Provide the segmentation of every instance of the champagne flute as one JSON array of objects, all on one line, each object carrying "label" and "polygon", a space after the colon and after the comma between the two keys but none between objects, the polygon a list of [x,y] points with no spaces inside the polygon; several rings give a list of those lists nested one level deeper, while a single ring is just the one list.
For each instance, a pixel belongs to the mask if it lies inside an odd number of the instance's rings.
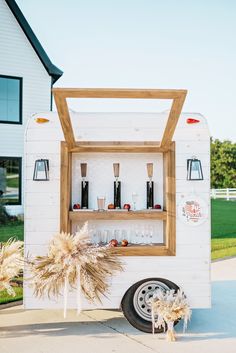
[{"label": "champagne flute", "polygon": [[121,230],[119,229],[115,229],[114,232],[114,240],[115,238],[118,242],[119,243],[120,243],[122,239],[121,238]]},{"label": "champagne flute", "polygon": [[109,231],[110,230],[102,230],[101,237],[101,239],[103,244],[107,244],[108,243]]},{"label": "champagne flute", "polygon": [[153,226],[149,226],[149,244],[153,244],[153,239],[154,231],[154,227]]},{"label": "champagne flute", "polygon": [[97,229],[95,239],[96,237],[96,243],[99,244],[101,243],[101,236],[102,234],[100,229]]},{"label": "champagne flute", "polygon": [[91,241],[93,244],[97,244],[97,232],[95,227],[92,227],[91,232]]},{"label": "champagne flute", "polygon": [[140,231],[139,226],[136,226],[135,229],[135,237],[134,242],[135,244],[139,244],[140,242],[139,237],[140,239]]},{"label": "champagne flute", "polygon": [[141,229],[140,233],[141,237],[141,244],[144,244],[145,242],[145,238],[146,230],[145,226],[142,226]]},{"label": "champagne flute", "polygon": [[135,192],[133,192],[132,195],[132,199],[134,207],[134,210],[136,210],[136,205],[138,198],[138,194]]},{"label": "champagne flute", "polygon": [[122,240],[121,241],[123,240],[127,240],[128,241],[127,237],[128,239],[127,234],[127,230],[123,229],[121,233],[122,237],[121,235]]}]

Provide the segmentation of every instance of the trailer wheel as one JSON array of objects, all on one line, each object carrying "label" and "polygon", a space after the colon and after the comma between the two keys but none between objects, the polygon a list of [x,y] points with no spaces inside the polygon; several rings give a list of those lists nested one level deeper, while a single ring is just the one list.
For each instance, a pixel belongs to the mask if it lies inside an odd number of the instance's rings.
[{"label": "trailer wheel", "polygon": [[[172,289],[176,291],[180,288],[176,284],[166,279],[158,278],[149,278],[140,281],[136,283],[128,289],[124,296],[122,300],[121,305],[122,310],[125,317],[129,322],[132,326],[139,330],[147,333],[151,333],[152,331],[151,306],[149,301],[152,296],[154,291],[159,288],[165,291]],[[164,331],[163,329],[155,329],[155,333],[160,333]]]}]

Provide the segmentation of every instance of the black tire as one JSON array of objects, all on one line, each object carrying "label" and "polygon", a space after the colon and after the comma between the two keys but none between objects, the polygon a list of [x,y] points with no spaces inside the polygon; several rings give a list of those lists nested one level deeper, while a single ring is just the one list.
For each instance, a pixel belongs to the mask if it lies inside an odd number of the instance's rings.
[{"label": "black tire", "polygon": [[[135,308],[134,303],[134,297],[136,292],[139,288],[142,285],[146,283],[144,282],[156,281],[163,284],[168,289],[173,289],[177,292],[179,288],[176,284],[166,279],[160,278],[147,278],[136,283],[129,288],[122,299],[121,306],[121,308],[125,317],[129,322],[131,325],[137,329],[146,333],[152,333],[151,311],[150,314],[150,319],[146,320],[142,317],[140,315]],[[160,333],[164,331],[164,329],[163,328],[159,329],[155,328],[155,333]]]}]

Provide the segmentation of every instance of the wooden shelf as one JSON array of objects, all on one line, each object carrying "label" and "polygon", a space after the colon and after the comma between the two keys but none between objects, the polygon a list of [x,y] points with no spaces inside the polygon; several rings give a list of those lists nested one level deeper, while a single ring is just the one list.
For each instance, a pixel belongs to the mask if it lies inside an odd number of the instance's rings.
[{"label": "wooden shelf", "polygon": [[167,212],[165,211],[156,211],[143,210],[139,211],[102,211],[104,212],[98,211],[70,211],[69,214],[69,219],[72,221],[79,221],[83,222],[89,220],[143,220],[147,219],[152,220],[161,220],[165,221],[167,218]]},{"label": "wooden shelf", "polygon": [[138,246],[118,247],[113,248],[115,252],[117,255],[126,256],[174,256],[174,253],[164,245],[160,244],[156,244],[152,246],[142,245]]},{"label": "wooden shelf", "polygon": [[157,153],[164,152],[166,149],[160,146],[160,142],[156,141],[81,141],[76,143],[76,145],[70,149],[70,152],[79,153],[88,153],[86,152],[101,153]]}]

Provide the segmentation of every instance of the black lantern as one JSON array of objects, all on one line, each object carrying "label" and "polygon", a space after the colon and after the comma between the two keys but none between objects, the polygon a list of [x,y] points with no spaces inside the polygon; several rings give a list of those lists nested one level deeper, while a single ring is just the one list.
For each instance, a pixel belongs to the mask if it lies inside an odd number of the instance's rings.
[{"label": "black lantern", "polygon": [[33,179],[35,181],[48,181],[49,179],[49,160],[47,159],[39,159],[41,160],[36,160],[35,163]]},{"label": "black lantern", "polygon": [[187,159],[187,180],[192,180],[196,181],[199,180],[203,180],[203,174],[202,170],[201,161],[199,160],[194,157],[191,159]]}]

